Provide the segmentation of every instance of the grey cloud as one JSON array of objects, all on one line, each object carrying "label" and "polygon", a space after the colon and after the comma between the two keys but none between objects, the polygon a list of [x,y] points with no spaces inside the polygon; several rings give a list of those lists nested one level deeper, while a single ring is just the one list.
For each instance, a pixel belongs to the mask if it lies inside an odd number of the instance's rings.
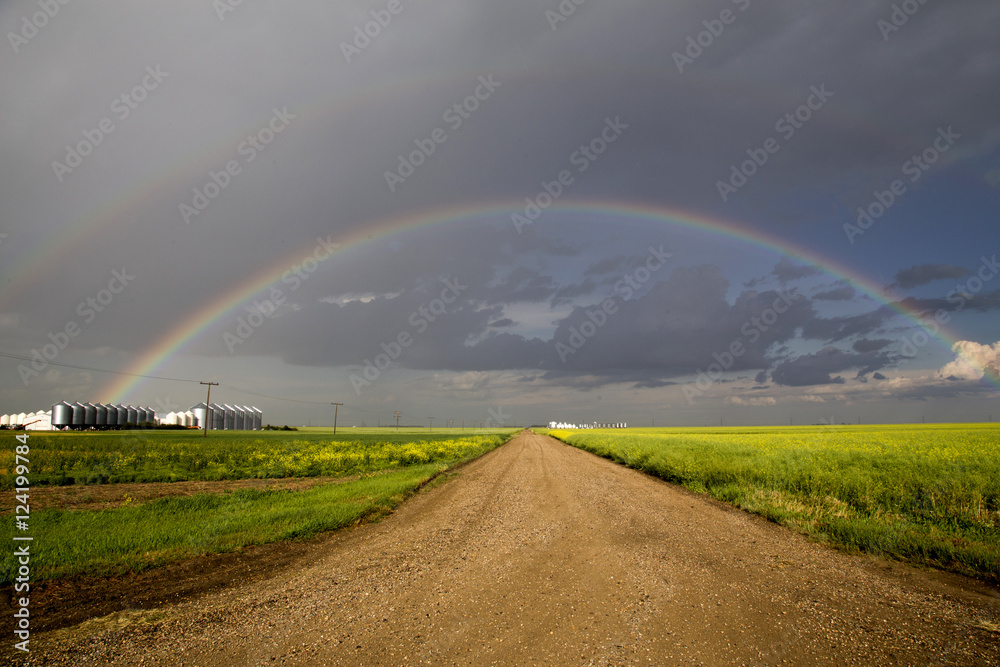
[{"label": "grey cloud", "polygon": [[778,364],[772,372],[772,379],[777,385],[792,386],[810,386],[836,384],[842,384],[847,381],[841,376],[834,377],[832,374],[858,368],[858,377],[886,367],[891,364],[891,359],[886,354],[854,354],[835,348],[826,348],[817,353],[804,355]]},{"label": "grey cloud", "polygon": [[857,292],[852,286],[843,286],[818,293],[813,296],[814,299],[820,301],[849,301],[853,299],[857,296]]},{"label": "grey cloud", "polygon": [[946,264],[922,264],[901,270],[894,277],[893,286],[903,289],[909,289],[928,284],[937,280],[952,279],[958,279],[972,272],[961,266]]}]

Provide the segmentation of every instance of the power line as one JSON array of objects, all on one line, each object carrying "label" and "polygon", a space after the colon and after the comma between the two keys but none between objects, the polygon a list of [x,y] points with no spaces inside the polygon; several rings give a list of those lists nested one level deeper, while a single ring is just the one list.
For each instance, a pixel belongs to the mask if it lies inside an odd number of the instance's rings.
[{"label": "power line", "polygon": [[[89,367],[71,364],[45,360],[47,365],[57,366],[87,371],[128,376],[168,381],[192,383],[198,384],[199,380],[164,377],[140,374],[121,371],[116,371]],[[0,357],[3,357],[32,362],[37,361],[37,358],[34,358],[10,353],[0,352]]]},{"label": "power line", "polygon": [[[280,401],[311,405],[330,405],[330,402],[320,401],[312,401],[282,397],[253,391],[234,385],[223,384],[222,386],[228,391],[247,394],[264,398]],[[389,412],[385,410],[378,411],[374,410],[367,410],[347,405],[341,404],[345,409],[372,414],[381,414]]]}]

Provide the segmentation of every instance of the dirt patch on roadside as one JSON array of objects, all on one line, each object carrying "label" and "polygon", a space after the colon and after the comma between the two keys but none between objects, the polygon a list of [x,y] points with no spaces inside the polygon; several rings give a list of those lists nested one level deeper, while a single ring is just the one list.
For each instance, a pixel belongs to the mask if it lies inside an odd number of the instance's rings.
[{"label": "dirt patch on roadside", "polygon": [[[312,555],[323,550],[323,546],[331,535],[327,534],[308,541],[289,541],[245,548],[237,552],[205,555],[174,563],[156,569],[114,577],[97,577],[81,576],[32,583],[32,629],[41,632],[72,626],[92,618],[104,616],[121,611],[154,610],[182,600],[191,599],[231,586],[243,586],[267,577],[294,564],[303,566],[312,562]],[[11,603],[11,586],[4,586],[0,591],[0,598],[9,607]]]},{"label": "dirt patch on roadside", "polygon": [[[218,494],[248,489],[262,490],[267,489],[304,491],[323,484],[348,482],[359,479],[357,475],[348,477],[281,478],[213,481],[193,481],[158,483],[140,483],[31,487],[30,492],[30,504],[32,511],[47,509],[88,510],[100,510],[118,507],[128,504],[138,504],[166,497],[191,496],[198,494]],[[13,513],[13,505],[0,507],[0,515]],[[13,500],[13,492],[2,496],[9,502]]]}]

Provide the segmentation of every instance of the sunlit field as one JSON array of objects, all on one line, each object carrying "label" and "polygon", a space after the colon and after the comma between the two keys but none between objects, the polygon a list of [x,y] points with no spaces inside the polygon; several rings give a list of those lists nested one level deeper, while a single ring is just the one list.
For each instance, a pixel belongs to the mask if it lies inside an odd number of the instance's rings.
[{"label": "sunlit field", "polygon": [[[415,464],[462,459],[512,430],[421,431],[417,429],[394,431],[370,429],[339,429],[335,437],[330,429],[315,428],[296,431],[209,431],[207,438],[201,431],[139,431],[67,433],[59,432],[35,432],[30,435],[31,485],[50,485],[232,480],[258,478],[336,476],[359,474]],[[0,485],[8,489],[14,486],[14,450],[9,447],[0,450]]]},{"label": "sunlit field", "polygon": [[[246,546],[291,539],[302,539],[386,514],[431,479],[459,463],[479,457],[507,441],[516,431],[510,429],[493,431],[377,433],[351,429],[310,429],[302,431],[224,432],[169,431],[89,433],[30,433],[30,493],[51,485],[120,485],[151,482],[211,481],[303,477],[336,477],[305,490],[261,488],[163,498],[101,510],[34,509],[27,520],[33,541],[32,558],[33,577],[41,579],[78,575],[107,576],[137,571],[204,554],[237,550]],[[0,472],[11,501],[2,505],[9,510],[14,498],[14,446],[0,452]],[[2,558],[2,584],[12,583],[17,566],[10,549]],[[4,523],[8,537],[15,527],[10,515]],[[16,445],[13,431],[6,436]]]},{"label": "sunlit field", "polygon": [[990,424],[934,425],[834,426],[749,428],[654,429],[551,431],[539,429],[572,445],[759,514],[847,550],[874,553],[976,575],[997,582],[1000,577],[1000,425]]}]

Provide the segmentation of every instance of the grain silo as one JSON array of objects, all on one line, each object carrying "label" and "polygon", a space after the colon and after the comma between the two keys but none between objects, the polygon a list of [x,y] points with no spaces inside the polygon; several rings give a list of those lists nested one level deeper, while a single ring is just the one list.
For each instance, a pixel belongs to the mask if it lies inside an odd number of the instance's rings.
[{"label": "grain silo", "polygon": [[108,428],[113,428],[117,427],[118,421],[118,410],[116,406],[112,404],[107,404],[105,405],[107,412],[107,424]]},{"label": "grain silo", "polygon": [[72,417],[73,413],[72,408],[69,404],[64,401],[53,405],[52,412],[52,423],[55,428],[63,428],[72,424]]},{"label": "grain silo", "polygon": [[234,428],[235,416],[235,412],[233,408],[227,404],[223,404],[224,412],[224,430],[231,430]]},{"label": "grain silo", "polygon": [[[236,405],[238,406],[234,406],[235,414],[235,430],[247,430],[246,421],[246,412],[244,407]],[[251,420],[252,423],[252,417]]]},{"label": "grain silo", "polygon": [[220,404],[212,404],[212,422],[211,429],[216,430],[223,430],[225,423],[225,410]]},{"label": "grain silo", "polygon": [[96,406],[91,403],[83,403],[84,411],[84,426],[88,428],[96,426]]},{"label": "grain silo", "polygon": [[95,425],[103,429],[107,427],[107,419],[108,413],[107,406],[99,403],[95,405],[96,414]]},{"label": "grain silo", "polygon": [[80,402],[75,402],[71,404],[72,412],[73,410],[72,423],[73,428],[83,428],[85,421],[85,408]]},{"label": "grain silo", "polygon": [[208,413],[208,409],[205,403],[199,403],[191,408],[189,411],[193,414],[195,420],[197,420],[197,426],[204,429],[206,422],[206,417]]},{"label": "grain silo", "polygon": [[254,421],[253,430],[262,430],[262,411],[254,407],[252,409],[254,413]]},{"label": "grain silo", "polygon": [[0,417],[0,426],[9,426],[10,424],[10,415],[6,414],[5,414],[1,416]]}]

